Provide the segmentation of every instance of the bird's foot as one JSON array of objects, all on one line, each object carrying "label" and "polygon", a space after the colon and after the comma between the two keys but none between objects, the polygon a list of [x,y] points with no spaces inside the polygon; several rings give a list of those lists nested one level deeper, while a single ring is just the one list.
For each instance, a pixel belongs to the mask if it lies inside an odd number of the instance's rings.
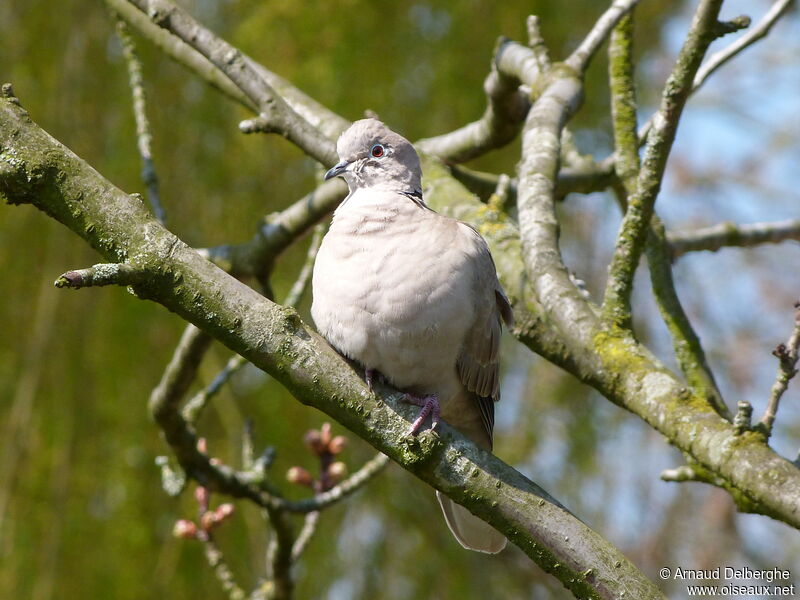
[{"label": "bird's foot", "polygon": [[367,385],[370,392],[374,392],[373,383],[376,378],[376,376],[380,376],[380,373],[376,369],[368,368],[365,371],[365,381]]},{"label": "bird's foot", "polygon": [[416,436],[422,429],[423,424],[429,415],[431,416],[431,430],[435,429],[439,423],[440,409],[438,398],[436,395],[423,396],[423,397],[416,396],[406,393],[401,400],[401,401],[418,406],[423,407],[416,419],[412,424],[406,435]]}]

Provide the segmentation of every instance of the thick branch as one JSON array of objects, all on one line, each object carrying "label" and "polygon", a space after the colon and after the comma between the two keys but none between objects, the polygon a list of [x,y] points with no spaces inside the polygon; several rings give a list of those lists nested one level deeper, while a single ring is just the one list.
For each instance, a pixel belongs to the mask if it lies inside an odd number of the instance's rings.
[{"label": "thick branch", "polygon": [[490,453],[478,448],[449,426],[441,425],[441,432],[408,439],[404,434],[410,422],[410,408],[398,402],[399,396],[383,390],[379,398],[370,393],[360,376],[314,332],[302,323],[293,309],[281,308],[214,266],[154,221],[142,205],[111,185],[64,147],[34,125],[14,100],[0,97],[0,194],[12,203],[30,203],[72,229],[107,257],[135,256],[156,275],[135,289],[139,295],[156,301],[191,322],[278,379],[302,402],[320,409],[422,479],[489,521],[541,566],[558,577],[576,594],[597,598],[619,597],[621,589],[636,598],[662,598],[661,593],[620,553],[551,498],[542,489]]}]

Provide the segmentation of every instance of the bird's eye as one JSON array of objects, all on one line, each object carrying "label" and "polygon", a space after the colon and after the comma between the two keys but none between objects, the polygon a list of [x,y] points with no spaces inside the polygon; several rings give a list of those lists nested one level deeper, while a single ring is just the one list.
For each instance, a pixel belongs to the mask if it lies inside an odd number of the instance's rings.
[{"label": "bird's eye", "polygon": [[383,157],[385,154],[385,149],[383,145],[379,144],[372,145],[370,152],[371,156],[377,158]]}]

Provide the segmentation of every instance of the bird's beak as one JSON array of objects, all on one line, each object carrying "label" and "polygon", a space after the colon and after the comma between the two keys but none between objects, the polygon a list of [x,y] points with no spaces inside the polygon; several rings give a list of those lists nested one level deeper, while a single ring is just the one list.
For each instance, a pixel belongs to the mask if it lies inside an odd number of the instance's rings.
[{"label": "bird's beak", "polygon": [[346,172],[350,164],[347,160],[342,160],[329,170],[325,173],[324,179],[327,180],[341,175]]}]

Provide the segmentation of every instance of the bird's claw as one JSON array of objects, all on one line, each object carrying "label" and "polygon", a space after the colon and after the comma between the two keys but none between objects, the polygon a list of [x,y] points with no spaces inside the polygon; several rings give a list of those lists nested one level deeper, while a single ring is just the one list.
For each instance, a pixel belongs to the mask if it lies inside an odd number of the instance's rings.
[{"label": "bird's claw", "polygon": [[430,430],[434,430],[439,425],[440,407],[438,397],[434,395],[420,397],[409,394],[405,394],[401,400],[402,401],[422,408],[418,416],[412,424],[406,435],[416,436],[423,429],[423,425],[428,416],[431,415],[431,423]]},{"label": "bird's claw", "polygon": [[374,392],[373,385],[374,377],[377,372],[375,369],[367,368],[365,371],[365,381],[367,385],[370,392]]}]

